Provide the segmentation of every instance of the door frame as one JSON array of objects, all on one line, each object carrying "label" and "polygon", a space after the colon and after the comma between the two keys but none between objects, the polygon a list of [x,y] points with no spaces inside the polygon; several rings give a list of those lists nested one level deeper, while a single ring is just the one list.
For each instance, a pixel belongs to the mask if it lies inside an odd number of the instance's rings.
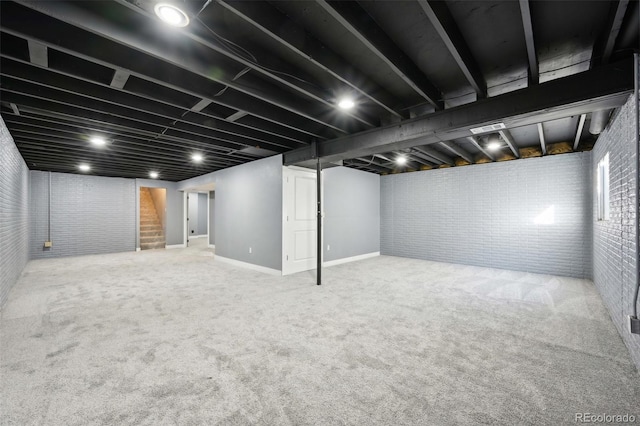
[{"label": "door frame", "polygon": [[[297,166],[283,166],[283,175],[282,188],[283,188],[282,197],[282,276],[305,271],[302,271],[292,271],[287,269],[288,264],[286,259],[288,246],[287,223],[287,208],[286,187],[286,180],[290,172],[302,172],[312,175],[315,182],[317,178],[317,174],[316,170]],[[312,267],[305,270],[308,271],[314,271],[317,267],[317,255],[321,256],[321,261],[323,261],[324,253],[324,248],[318,253],[316,253],[316,261]],[[323,240],[324,226],[324,209],[321,214],[322,222],[320,239]],[[324,208],[324,185],[321,185],[321,191],[320,198],[322,208]],[[320,176],[322,184],[323,175],[322,171]],[[314,211],[317,212],[317,206],[314,206]],[[317,227],[316,229],[316,236],[317,234]]]},{"label": "door frame", "polygon": [[[210,207],[209,197],[211,192],[215,192],[215,189],[208,189],[205,191],[203,190],[199,191],[191,189],[184,189],[183,192],[183,219],[184,227],[183,244],[185,248],[188,247],[189,233],[188,206],[188,198],[189,194],[196,194],[205,193],[207,196],[207,200],[206,204],[207,208],[207,234],[203,236],[207,238],[207,246],[210,248],[214,248],[215,246],[211,247],[209,243],[210,229],[210,220],[211,216]],[[203,237],[201,234],[197,237]]]}]

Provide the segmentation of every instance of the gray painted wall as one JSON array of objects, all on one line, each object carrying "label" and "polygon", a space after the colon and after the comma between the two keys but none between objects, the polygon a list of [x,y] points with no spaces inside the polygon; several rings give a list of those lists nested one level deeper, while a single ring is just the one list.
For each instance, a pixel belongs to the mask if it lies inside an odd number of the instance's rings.
[{"label": "gray painted wall", "polygon": [[215,192],[211,191],[209,194],[209,245],[215,245]]},{"label": "gray painted wall", "polygon": [[184,211],[184,193],[181,191],[167,189],[167,215],[166,238],[166,245],[178,245],[184,243],[185,228]]},{"label": "gray painted wall", "polygon": [[[135,180],[129,179],[31,171],[31,239],[30,250],[32,259],[67,256],[108,253],[136,250],[136,187]],[[49,191],[49,176],[51,176],[51,237],[54,246],[49,250],[42,247],[47,239]]]},{"label": "gray painted wall", "polygon": [[[591,278],[591,222],[592,210],[590,153],[573,153],[546,157],[408,173],[381,177],[381,242],[382,254],[558,275]],[[536,218],[553,205],[554,210],[554,224],[535,224]]]},{"label": "gray painted wall", "polygon": [[[215,230],[216,254],[225,257],[281,271],[282,263],[282,155],[274,156],[220,171],[215,173],[216,196],[215,205]],[[253,249],[249,254],[249,247]]]},{"label": "gray painted wall", "polygon": [[636,213],[635,178],[637,172],[635,152],[635,107],[632,95],[605,131],[600,135],[592,153],[592,164],[594,172],[590,177],[591,181],[595,181],[595,172],[597,164],[608,151],[610,158],[610,221],[597,221],[594,197],[593,236],[593,280],[600,293],[613,321],[629,350],[636,365],[640,370],[640,336],[628,333],[626,316],[632,313],[634,291],[636,272],[635,257],[636,253],[635,240],[635,226],[634,217]]},{"label": "gray painted wall", "polygon": [[2,118],[0,116],[0,308],[3,306],[11,289],[18,280],[29,258],[29,170],[18,150]]},{"label": "gray painted wall", "polygon": [[196,236],[200,235],[198,230],[199,216],[199,210],[198,206],[199,202],[199,194],[195,193],[188,193],[188,209],[187,213],[188,221],[188,232],[189,236]]},{"label": "gray painted wall", "polygon": [[206,174],[187,179],[176,183],[176,189],[182,191],[189,190],[193,190],[198,187],[207,186],[216,181],[216,177],[219,172],[211,172]]},{"label": "gray painted wall", "polygon": [[197,194],[198,204],[198,212],[197,235],[207,235],[208,219],[208,194],[204,193]]},{"label": "gray painted wall", "polygon": [[376,252],[380,252],[380,176],[374,174],[343,167],[335,167],[323,170],[324,218],[323,242],[324,250],[324,261],[329,261]]},{"label": "gray painted wall", "polygon": [[159,188],[166,188],[166,194],[165,229],[166,245],[178,245],[183,244],[184,240],[184,192],[177,190],[177,183],[152,179],[136,179],[136,247],[139,247],[139,192],[140,187]]}]

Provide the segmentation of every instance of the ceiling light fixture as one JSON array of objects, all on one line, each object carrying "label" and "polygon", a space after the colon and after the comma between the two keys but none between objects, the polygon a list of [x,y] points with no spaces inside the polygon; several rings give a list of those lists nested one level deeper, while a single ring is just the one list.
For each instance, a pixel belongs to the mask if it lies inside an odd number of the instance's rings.
[{"label": "ceiling light fixture", "polygon": [[91,143],[96,146],[102,146],[106,145],[106,141],[103,137],[97,136],[95,136],[90,139],[90,141]]},{"label": "ceiling light fixture", "polygon": [[395,161],[399,165],[405,165],[407,162],[407,158],[404,156],[398,156]]},{"label": "ceiling light fixture", "polygon": [[91,167],[87,164],[79,164],[78,166],[79,170],[83,172],[87,172],[90,171]]},{"label": "ceiling light fixture", "polygon": [[168,3],[159,3],[155,5],[154,10],[157,16],[164,22],[172,26],[177,27],[186,27],[189,23],[189,19],[186,13],[176,6]]},{"label": "ceiling light fixture", "polygon": [[348,110],[354,107],[355,105],[354,101],[352,99],[348,98],[342,98],[338,103],[338,107],[344,110]]},{"label": "ceiling light fixture", "polygon": [[151,171],[150,173],[149,171],[149,177],[153,179],[155,179],[159,177],[159,173],[155,171]]},{"label": "ceiling light fixture", "polygon": [[496,151],[502,148],[502,142],[500,136],[497,135],[499,134],[492,134],[487,137],[487,141],[486,148],[490,151]]},{"label": "ceiling light fixture", "polygon": [[486,147],[489,151],[496,151],[500,149],[501,148],[501,144],[500,143],[496,141],[492,141],[487,144]]},{"label": "ceiling light fixture", "polygon": [[199,163],[203,161],[203,156],[200,154],[193,154],[192,156],[192,160],[197,163]]}]

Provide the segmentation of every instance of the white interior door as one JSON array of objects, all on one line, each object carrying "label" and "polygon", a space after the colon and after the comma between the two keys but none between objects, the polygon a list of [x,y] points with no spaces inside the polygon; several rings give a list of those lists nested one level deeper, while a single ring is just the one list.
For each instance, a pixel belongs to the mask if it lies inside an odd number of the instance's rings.
[{"label": "white interior door", "polygon": [[283,173],[283,275],[291,274],[316,268],[317,245],[316,176],[315,172],[307,171],[285,167]]}]

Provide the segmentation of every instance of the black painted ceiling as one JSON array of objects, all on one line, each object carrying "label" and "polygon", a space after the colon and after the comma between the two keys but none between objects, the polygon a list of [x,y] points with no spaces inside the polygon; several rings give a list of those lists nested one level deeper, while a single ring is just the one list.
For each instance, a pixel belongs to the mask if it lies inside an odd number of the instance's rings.
[{"label": "black painted ceiling", "polygon": [[[302,147],[458,107],[597,68],[631,55],[638,50],[638,1],[435,1],[431,0],[336,2],[332,1],[174,1],[188,12],[192,22],[184,29],[171,28],[154,16],[154,0],[106,1],[0,1],[0,112],[30,169],[77,173],[79,162],[90,163],[94,175],[146,178],[152,169],[163,179],[176,181]],[[518,157],[522,148],[566,142],[576,151],[594,142],[588,131],[592,114],[586,113],[510,129],[500,137],[505,147],[493,154],[485,149],[488,133],[344,160],[345,165],[384,174],[398,169],[393,157],[403,153],[410,161],[403,169],[452,165],[462,158],[470,162],[495,160],[504,153]],[[347,94],[358,104],[350,113],[339,109],[335,103]],[[107,139],[107,145],[99,149],[88,141],[97,134]],[[189,157],[196,152],[205,156],[202,164],[194,164]]]}]

